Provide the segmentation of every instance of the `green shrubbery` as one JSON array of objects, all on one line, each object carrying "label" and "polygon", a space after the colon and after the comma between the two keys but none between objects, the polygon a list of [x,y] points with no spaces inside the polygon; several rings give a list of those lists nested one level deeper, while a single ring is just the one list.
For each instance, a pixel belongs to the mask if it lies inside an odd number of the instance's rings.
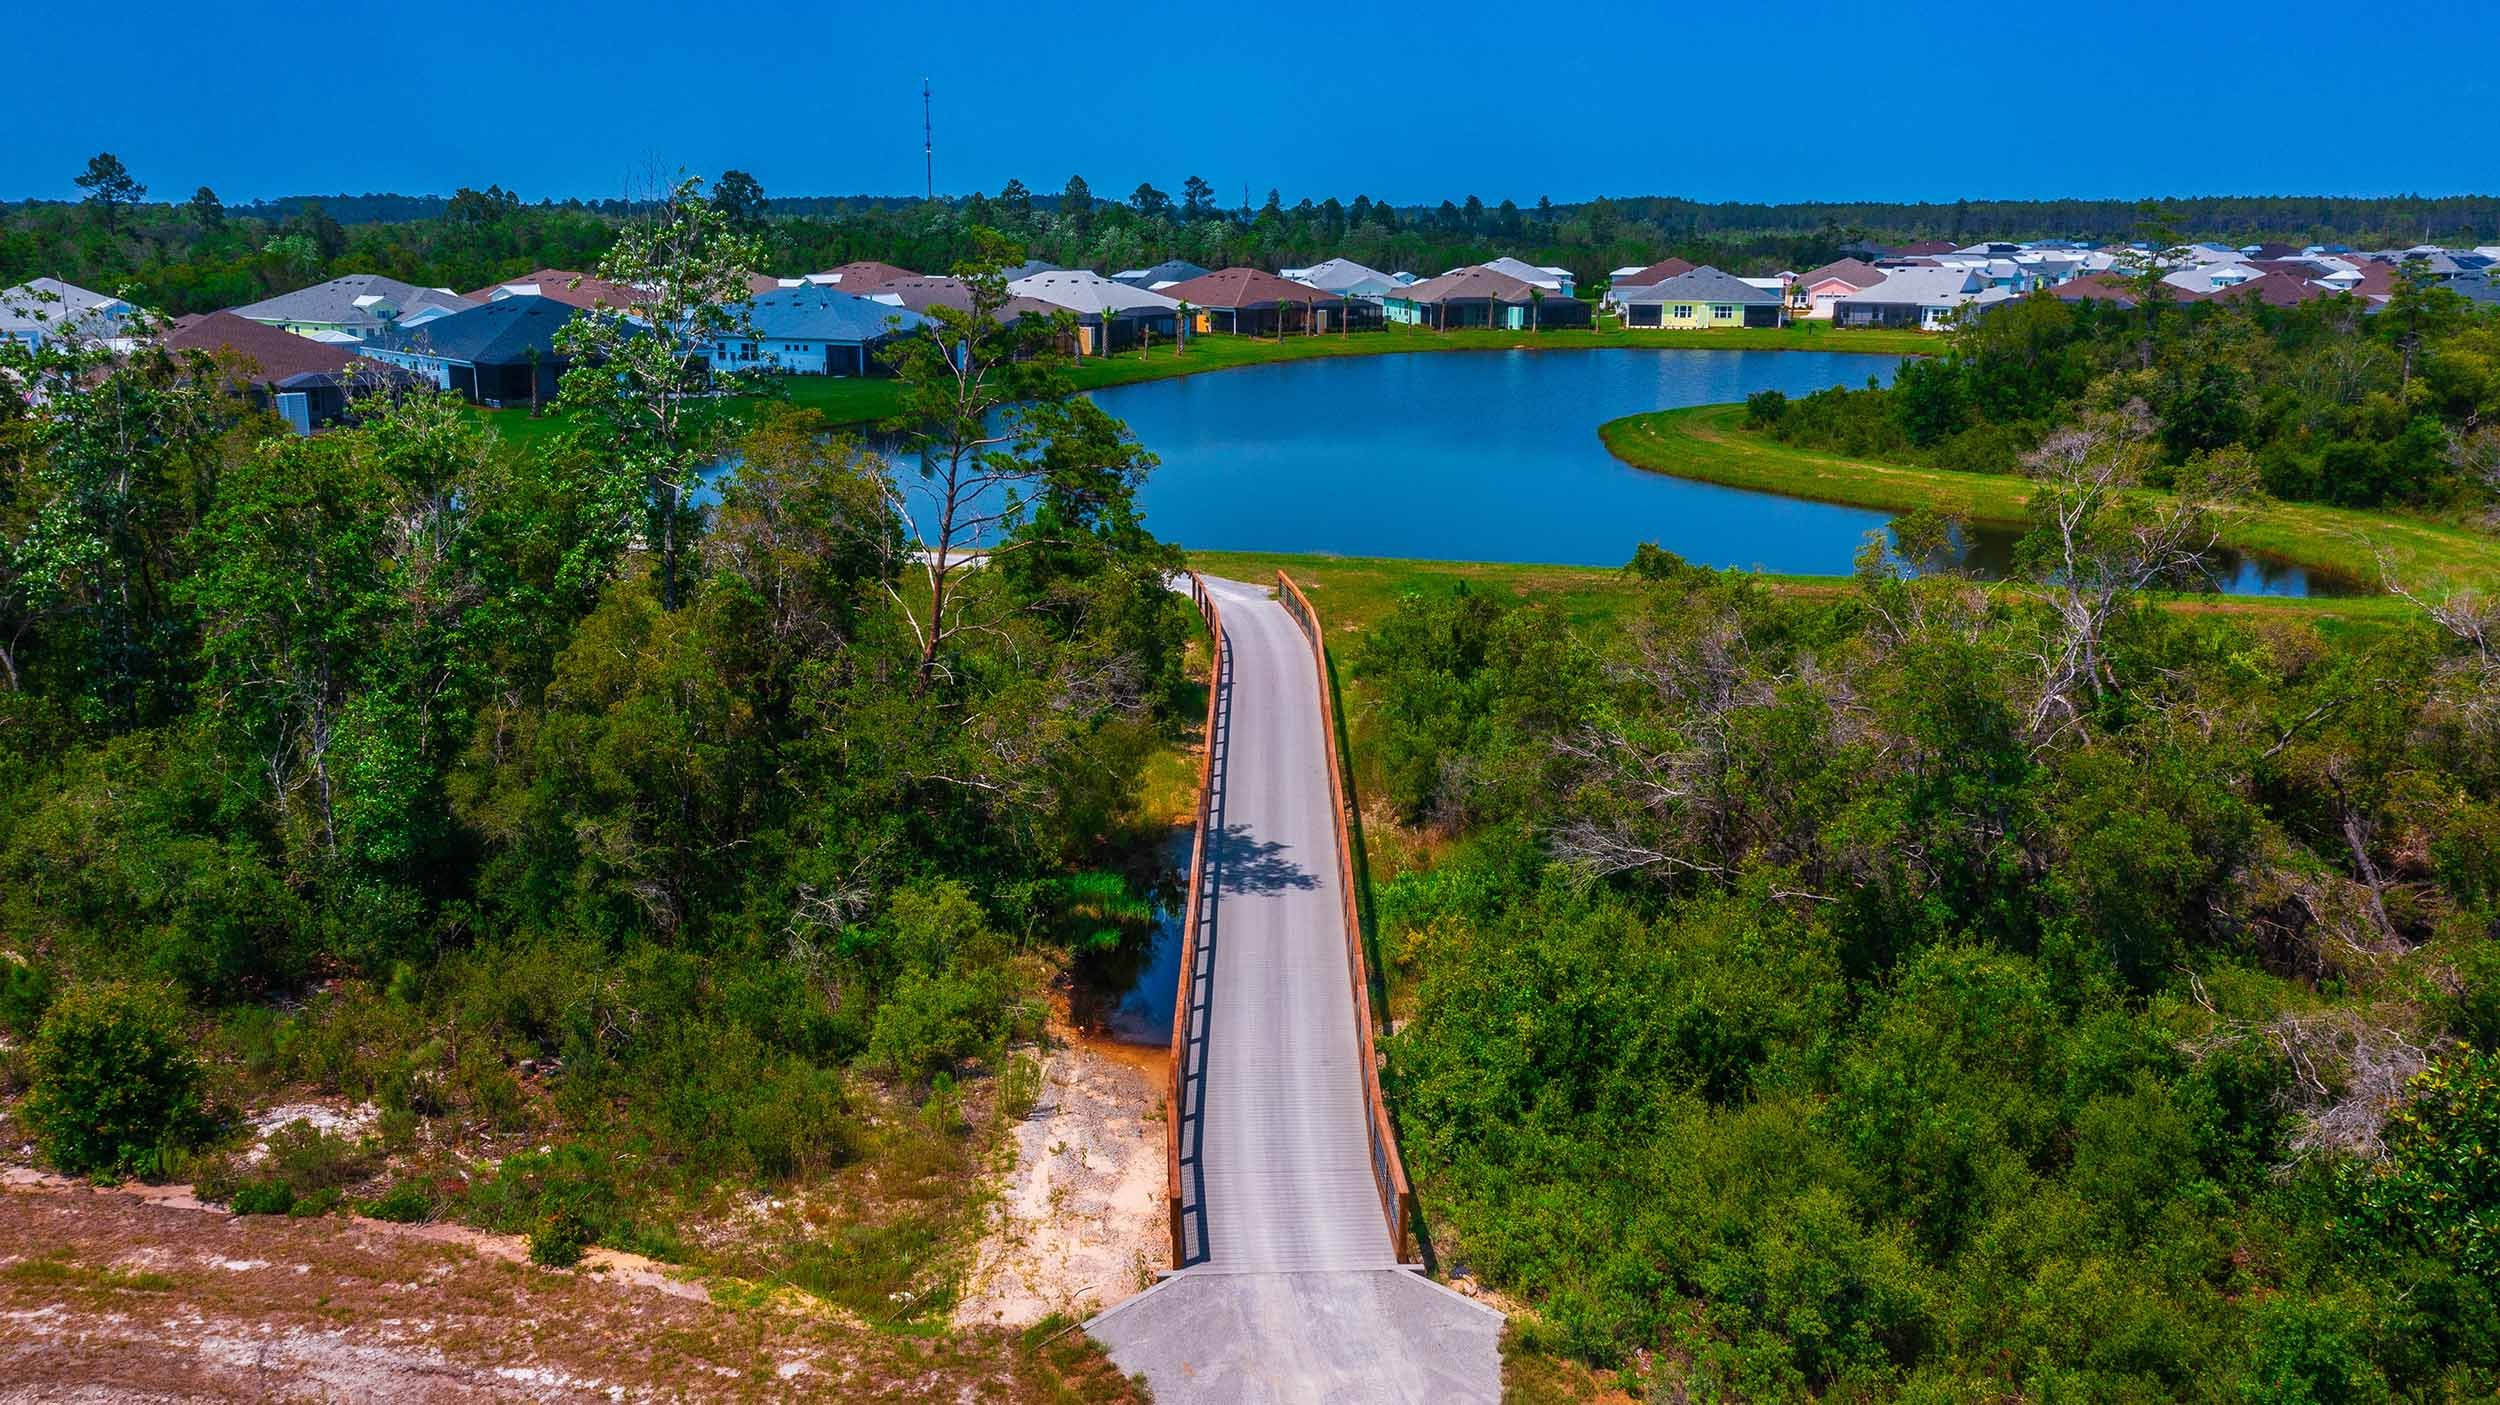
[{"label": "green shrubbery", "polygon": [[[1632,573],[1640,604],[1610,633],[1570,631],[1545,609],[1466,591],[1418,596],[1368,632],[1357,660],[1387,800],[1406,816],[1454,828],[1457,842],[1379,890],[1380,934],[1408,992],[1388,1071],[1411,1169],[1446,1237],[1439,1251],[1534,1304],[1540,1343],[1611,1366],[1650,1353],[1652,1393],[1700,1399],[2232,1398],[2330,1401],[2477,1396],[2500,1383],[2500,1275],[2490,1267],[2500,1211],[2500,1080],[2489,1055],[2452,1046],[2412,1085],[2372,1154],[2373,1060],[2490,1039],[2480,997],[2466,994],[2486,972],[2495,894],[2479,857],[2500,809],[2500,765],[2451,689],[2481,687],[2423,631],[2331,644],[2301,626],[2245,628],[2145,609],[2120,613],[2077,728],[2034,731],[2027,712],[2057,617],[1873,571],[1849,597],[1796,601],[1647,553]],[[2375,911],[2357,843],[2381,876],[2405,866]]]},{"label": "green shrubbery", "polygon": [[159,995],[124,984],[76,988],[52,1003],[34,1038],[25,1115],[46,1155],[59,1170],[75,1175],[152,1175],[162,1167],[167,1153],[185,1147],[204,1128],[200,1067],[175,1012]]}]

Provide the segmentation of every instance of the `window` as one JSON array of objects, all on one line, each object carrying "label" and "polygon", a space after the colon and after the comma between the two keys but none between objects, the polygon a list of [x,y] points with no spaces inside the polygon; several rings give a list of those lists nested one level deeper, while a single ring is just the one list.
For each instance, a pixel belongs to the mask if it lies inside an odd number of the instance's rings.
[{"label": "window", "polygon": [[1694,316],[1696,306],[1688,304],[1680,304],[1675,306],[1673,316],[1680,320],[1691,320]]},{"label": "window", "polygon": [[1734,305],[1717,304],[1711,307],[1712,316],[1716,319],[1733,319],[1737,313]]}]

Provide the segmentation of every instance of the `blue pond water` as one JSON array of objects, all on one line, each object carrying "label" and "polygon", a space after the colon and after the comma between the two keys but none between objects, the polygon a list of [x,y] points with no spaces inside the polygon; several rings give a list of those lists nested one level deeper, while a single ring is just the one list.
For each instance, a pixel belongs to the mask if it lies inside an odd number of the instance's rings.
[{"label": "blue pond water", "polygon": [[[1607,453],[1596,431],[1605,420],[1649,410],[1734,402],[1765,388],[1798,396],[1829,386],[1888,381],[1899,358],[1855,353],[1610,350],[1388,354],[1287,363],[1104,389],[1095,398],[1163,460],[1142,494],[1149,530],[1191,548],[1617,566],[1648,540],[1704,565],[1840,575],[1886,514],[1692,482],[1633,469]],[[2236,555],[2219,563],[2219,585],[2233,594],[2305,594],[2340,584],[2279,561]],[[1963,564],[1983,576],[2003,573],[2015,534],[1981,528],[1969,534]]]}]

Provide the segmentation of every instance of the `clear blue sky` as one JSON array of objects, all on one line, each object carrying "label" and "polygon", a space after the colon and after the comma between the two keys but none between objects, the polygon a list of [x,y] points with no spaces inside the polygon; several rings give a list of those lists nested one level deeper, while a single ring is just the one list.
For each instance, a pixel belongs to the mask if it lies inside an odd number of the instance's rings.
[{"label": "clear blue sky", "polygon": [[209,184],[228,200],[329,191],[427,193],[498,182],[528,198],[617,195],[637,171],[749,169],[771,194],[917,193],[922,187],[919,80],[934,84],[940,191],[996,191],[1011,175],[1046,193],[1079,171],[1101,196],[1203,174],[1231,204],[1243,191],[1421,201],[1673,193],[1702,199],[2135,197],[2195,193],[2482,194],[2500,187],[2500,10],[2486,4],[2337,6],[2321,11],[2139,4],[1967,7],[1810,4],[1544,6],[1471,0],[1369,12],[1303,4],[1187,9],[1090,1],[691,5],[653,0],[539,6],[526,16],[435,4],[321,6],[128,0],[118,5],[31,3],[7,24],[16,80],[0,87],[0,197],[65,197],[89,154],[114,150],[160,200]]}]

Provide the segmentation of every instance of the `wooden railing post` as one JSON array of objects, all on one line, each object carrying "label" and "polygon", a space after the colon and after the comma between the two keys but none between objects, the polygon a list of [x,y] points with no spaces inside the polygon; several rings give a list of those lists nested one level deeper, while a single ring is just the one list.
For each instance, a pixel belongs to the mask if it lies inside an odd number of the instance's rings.
[{"label": "wooden railing post", "polygon": [[1167,1200],[1173,1267],[1178,1270],[1187,1264],[1185,1193],[1182,1165],[1182,1125],[1185,1106],[1186,1066],[1193,1004],[1199,922],[1204,890],[1204,863],[1212,797],[1213,761],[1226,649],[1220,612],[1202,577],[1194,570],[1189,573],[1192,598],[1209,630],[1211,640],[1207,706],[1202,741],[1191,860],[1184,897],[1184,918],[1167,1087]]},{"label": "wooden railing post", "polygon": [[1394,1251],[1399,1262],[1407,1262],[1411,1250],[1412,1194],[1381,1087],[1367,961],[1362,938],[1354,861],[1351,790],[1347,780],[1322,623],[1301,588],[1281,569],[1277,574],[1280,600],[1307,637],[1314,661],[1338,839],[1339,875],[1349,953],[1349,968],[1358,1030],[1363,1102],[1372,1146],[1372,1167]]}]

